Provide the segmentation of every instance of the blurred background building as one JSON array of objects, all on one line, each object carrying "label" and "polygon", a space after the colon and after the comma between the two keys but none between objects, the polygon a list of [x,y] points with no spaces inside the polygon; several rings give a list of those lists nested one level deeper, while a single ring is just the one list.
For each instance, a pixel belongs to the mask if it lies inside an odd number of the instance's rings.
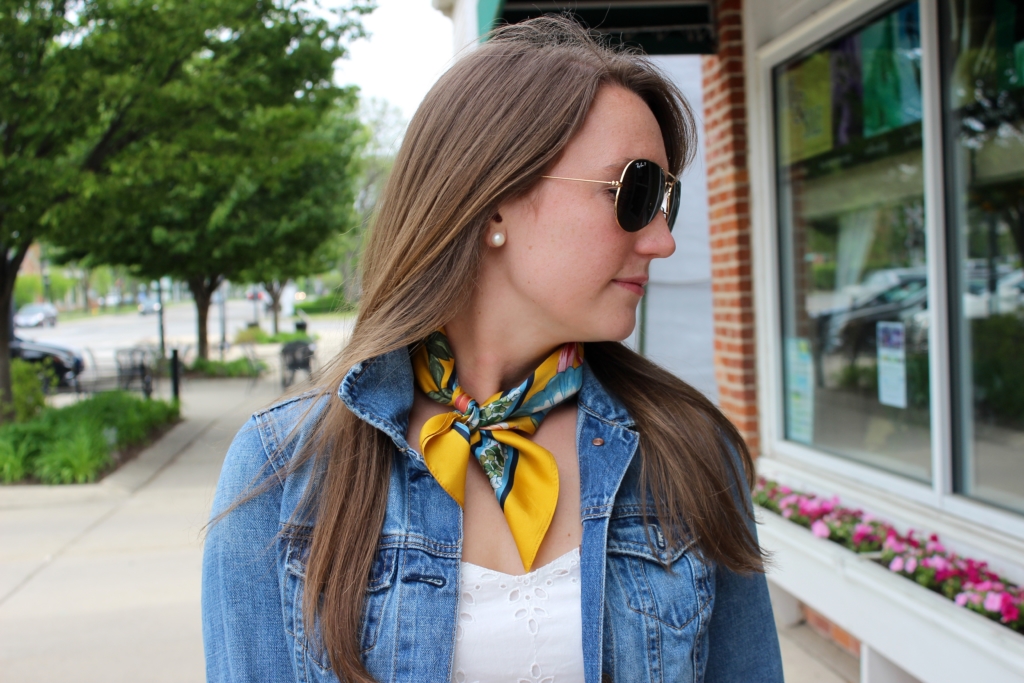
[{"label": "blurred background building", "polygon": [[[760,474],[797,490],[832,497],[892,524],[901,533],[938,534],[949,552],[981,560],[1012,583],[1024,580],[1024,0],[648,0],[576,3],[552,1],[434,0],[434,6],[453,20],[454,50],[470,49],[492,26],[552,11],[572,11],[590,27],[646,50],[679,84],[702,119],[701,154],[687,174],[676,256],[655,266],[634,346],[707,393],[738,426],[757,457]],[[761,540],[776,556],[770,577],[778,620],[785,626],[805,619],[858,659],[857,676],[866,683],[918,681],[1024,681],[1024,637],[979,608],[972,611],[877,563],[877,554],[855,554],[773,514],[762,512]]]}]

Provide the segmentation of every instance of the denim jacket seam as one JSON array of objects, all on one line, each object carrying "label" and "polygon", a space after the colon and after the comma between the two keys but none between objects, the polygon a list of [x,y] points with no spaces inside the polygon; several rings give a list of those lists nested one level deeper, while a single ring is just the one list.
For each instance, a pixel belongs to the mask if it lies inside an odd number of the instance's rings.
[{"label": "denim jacket seam", "polygon": [[271,456],[271,453],[279,453],[280,449],[278,450],[275,430],[277,421],[272,419],[267,419],[267,410],[253,415],[257,426],[257,432],[259,435],[264,457],[267,463],[273,469],[274,475],[278,481],[278,486],[284,486],[284,480],[280,471],[284,464],[283,462],[277,462],[277,458]]},{"label": "denim jacket seam", "polygon": [[377,548],[384,549],[420,549],[442,557],[451,558],[460,556],[460,544],[451,544],[439,543],[425,536],[418,534],[389,534],[381,537]]},{"label": "denim jacket seam", "polygon": [[612,503],[605,503],[607,504],[589,506],[581,509],[581,519],[584,521],[607,518],[610,516],[611,509],[614,507]]},{"label": "denim jacket seam", "polygon": [[594,418],[605,424],[614,428],[631,429],[636,423],[630,418],[624,421],[619,421],[613,420],[603,415],[581,399],[577,403],[579,408]]},{"label": "denim jacket seam", "polygon": [[[278,432],[281,422],[274,413],[285,407],[311,398],[317,394],[317,390],[310,390],[261,410],[253,414],[264,450],[264,454],[268,461],[274,469],[276,474],[280,477],[280,471],[285,465],[286,458],[280,445],[280,438]],[[291,429],[297,428],[298,424],[291,424]]]}]

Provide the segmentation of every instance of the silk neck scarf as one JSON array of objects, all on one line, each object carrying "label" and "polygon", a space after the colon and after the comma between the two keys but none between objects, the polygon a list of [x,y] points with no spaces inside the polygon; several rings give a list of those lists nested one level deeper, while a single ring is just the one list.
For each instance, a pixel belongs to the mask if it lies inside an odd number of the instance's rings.
[{"label": "silk neck scarf", "polygon": [[583,345],[578,343],[565,344],[553,353],[518,387],[498,393],[481,404],[463,391],[458,381],[453,354],[443,329],[431,334],[413,353],[412,362],[417,385],[430,399],[454,407],[453,411],[435,416],[428,420],[420,431],[420,448],[427,466],[442,488],[464,507],[465,482],[470,455],[479,462],[490,482],[510,528],[525,569],[529,572],[555,512],[559,487],[557,466],[553,454],[529,439],[552,408],[577,393],[582,383]]}]

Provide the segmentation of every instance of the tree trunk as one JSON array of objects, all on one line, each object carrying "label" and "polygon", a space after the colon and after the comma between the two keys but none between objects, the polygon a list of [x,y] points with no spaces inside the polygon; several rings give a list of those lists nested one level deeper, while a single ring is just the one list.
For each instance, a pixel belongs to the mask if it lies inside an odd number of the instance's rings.
[{"label": "tree trunk", "polygon": [[13,418],[13,399],[10,362],[10,342],[14,337],[13,322],[13,295],[18,272],[31,243],[10,246],[0,245],[4,254],[11,254],[9,258],[0,259],[0,422],[6,422]]},{"label": "tree trunk", "polygon": [[279,334],[279,318],[281,298],[283,294],[283,290],[287,283],[287,280],[282,282],[274,281],[262,283],[264,287],[271,299],[273,334],[275,335]]},{"label": "tree trunk", "polygon": [[89,294],[91,275],[91,270],[82,268],[82,275],[80,282],[83,299],[83,310],[86,314],[91,312]]},{"label": "tree trunk", "polygon": [[223,275],[211,275],[211,276],[192,278],[187,282],[196,303],[197,311],[197,330],[198,344],[197,353],[198,357],[204,360],[209,360],[208,329],[208,315],[212,296],[223,280]]}]

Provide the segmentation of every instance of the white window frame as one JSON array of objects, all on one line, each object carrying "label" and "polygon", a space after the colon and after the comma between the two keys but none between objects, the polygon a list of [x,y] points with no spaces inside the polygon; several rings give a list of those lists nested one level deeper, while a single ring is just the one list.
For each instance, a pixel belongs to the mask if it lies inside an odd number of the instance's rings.
[{"label": "white window frame", "polygon": [[[816,493],[839,495],[850,502],[878,512],[887,511],[896,523],[966,540],[964,545],[987,554],[996,564],[1019,568],[1018,580],[1024,579],[1024,516],[952,492],[953,445],[948,311],[946,242],[939,22],[939,0],[919,0],[922,59],[922,134],[929,293],[929,339],[932,481],[930,485],[785,439],[782,328],[778,230],[775,131],[772,68],[815,46],[824,44],[876,13],[900,4],[900,0],[843,0],[830,5],[757,50],[748,49],[746,61],[747,103],[749,124],[753,258],[759,388],[758,398],[763,451],[758,467],[766,476],[781,475],[813,487]],[[745,35],[754,35],[748,25]]]}]

